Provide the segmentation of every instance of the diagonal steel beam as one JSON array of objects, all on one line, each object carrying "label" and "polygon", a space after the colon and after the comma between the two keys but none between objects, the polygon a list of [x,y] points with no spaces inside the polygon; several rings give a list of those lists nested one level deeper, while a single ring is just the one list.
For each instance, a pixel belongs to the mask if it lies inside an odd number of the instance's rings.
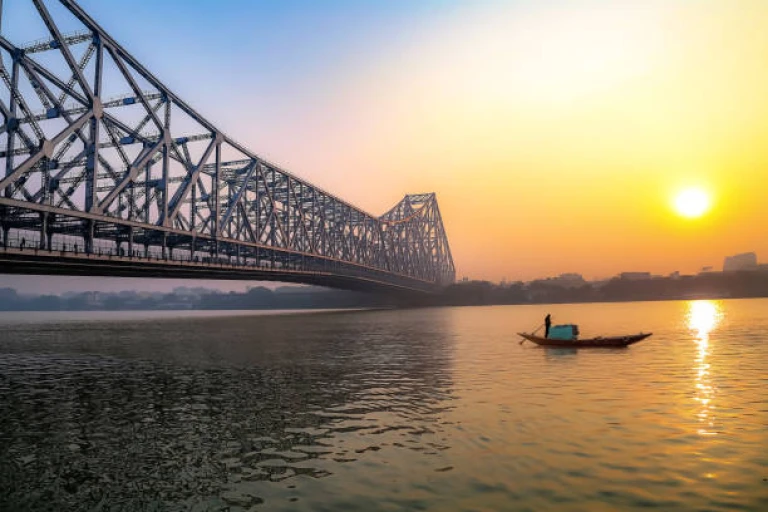
[{"label": "diagonal steel beam", "polygon": [[[19,69],[22,64],[22,59],[14,59],[13,65],[13,76],[9,76],[4,66],[0,63],[0,77],[10,91],[11,101],[15,101],[24,113],[29,116],[31,111],[24,97],[19,90]],[[44,139],[45,137],[38,123],[32,121],[31,126],[36,137],[40,140]],[[30,147],[29,139],[25,139],[25,144]],[[24,134],[19,126],[18,132]]]},{"label": "diagonal steel beam", "polygon": [[[81,59],[80,63],[77,65],[79,70],[84,71],[89,62],[96,50],[96,46],[92,42],[89,46],[86,52]],[[76,75],[73,73],[67,85],[67,89],[64,91],[62,91],[58,99],[60,104],[66,100],[67,90],[71,90],[74,86],[77,79]]]},{"label": "diagonal steel beam", "polygon": [[144,154],[138,156],[136,161],[127,169],[121,182],[115,185],[115,187],[103,200],[93,207],[91,211],[98,214],[103,214],[105,210],[114,200],[136,177],[141,170],[147,163],[164,145],[164,141],[161,139],[150,148],[144,152]]},{"label": "diagonal steel beam", "polygon": [[44,141],[40,148],[29,158],[1,181],[0,182],[0,190],[11,184],[35,165],[43,158],[50,158],[53,154],[53,149],[71,134],[80,128],[91,119],[93,113],[89,112],[84,114],[55,137],[49,141]]},{"label": "diagonal steel beam", "polygon": [[240,200],[247,187],[255,168],[258,164],[257,161],[253,161],[247,168],[246,174],[242,181],[239,189],[235,196],[231,199],[226,212],[221,218],[220,234],[223,228],[229,221],[233,212]]},{"label": "diagonal steel beam", "polygon": [[46,26],[54,39],[58,42],[59,48],[67,63],[73,73],[77,78],[79,84],[86,95],[89,99],[93,99],[93,93],[88,83],[74,59],[64,38],[49,13],[42,0],[32,0]]},{"label": "diagonal steel beam", "polygon": [[189,176],[184,186],[179,188],[170,203],[167,222],[172,221],[178,214],[182,204],[187,198],[193,186],[197,181],[206,161],[210,157],[211,153],[216,147],[220,146],[220,142],[217,136],[209,144],[194,170]]},{"label": "diagonal steel beam", "polygon": [[[66,84],[40,64],[30,57],[25,56],[21,58],[39,74],[44,77],[63,91],[66,91],[69,96],[79,102],[86,107],[90,107],[91,103],[89,99],[83,96],[72,88],[68,88]],[[21,51],[0,35],[0,47],[12,54],[20,52]]]},{"label": "diagonal steel beam", "polygon": [[257,239],[249,218],[248,219],[247,210],[240,201],[238,207],[240,211],[240,215],[241,215],[244,222],[244,226],[250,237],[250,241],[257,243],[260,241]]},{"label": "diagonal steel beam", "polygon": [[103,45],[106,48],[125,79],[129,84],[132,90],[137,97],[140,98],[142,104],[156,126],[158,130],[164,130],[164,125],[157,116],[152,108],[150,108],[148,102],[144,96],[143,92],[115,50],[109,45]]}]

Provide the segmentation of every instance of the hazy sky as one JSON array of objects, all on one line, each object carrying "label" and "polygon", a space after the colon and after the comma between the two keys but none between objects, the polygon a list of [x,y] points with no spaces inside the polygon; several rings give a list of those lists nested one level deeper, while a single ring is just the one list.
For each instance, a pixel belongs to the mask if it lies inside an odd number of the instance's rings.
[{"label": "hazy sky", "polygon": [[[695,272],[706,264],[719,268],[725,255],[754,250],[762,261],[768,261],[768,30],[768,2],[762,0],[680,1],[671,0],[367,1],[134,1],[126,3],[83,0],[79,3],[154,74],[227,133],[266,158],[370,212],[382,213],[407,193],[436,191],[460,278],[525,279],[576,271],[591,279],[628,270]],[[675,193],[693,185],[711,193],[713,209],[700,219],[683,219],[670,208]]]}]

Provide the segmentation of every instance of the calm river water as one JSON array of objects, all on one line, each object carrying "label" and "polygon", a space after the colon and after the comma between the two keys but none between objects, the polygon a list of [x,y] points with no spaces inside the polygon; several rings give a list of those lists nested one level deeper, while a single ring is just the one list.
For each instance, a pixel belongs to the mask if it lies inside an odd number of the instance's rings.
[{"label": "calm river water", "polygon": [[[0,510],[297,510],[318,511],[473,510],[627,510],[645,508],[706,511],[768,510],[768,300],[745,300],[455,308],[272,315],[204,316],[163,314],[102,317],[63,322],[44,313],[0,316]],[[536,328],[549,311],[556,323],[579,322],[583,336],[654,331],[654,337],[627,349],[554,350],[519,344],[514,332]]]}]

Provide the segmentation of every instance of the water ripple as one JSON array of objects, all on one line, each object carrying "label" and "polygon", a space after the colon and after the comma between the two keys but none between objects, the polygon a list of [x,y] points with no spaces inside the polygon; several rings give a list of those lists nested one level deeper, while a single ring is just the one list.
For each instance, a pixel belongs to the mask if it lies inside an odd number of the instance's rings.
[{"label": "water ripple", "polygon": [[653,330],[657,335],[627,350],[546,350],[519,344],[512,333],[525,329],[548,311],[535,306],[342,313],[296,317],[254,317],[86,322],[40,325],[26,323],[3,326],[0,339],[0,510],[625,510],[647,508],[686,510],[768,510],[768,408],[764,396],[768,371],[768,300],[549,306],[556,317],[579,322],[602,333]]}]

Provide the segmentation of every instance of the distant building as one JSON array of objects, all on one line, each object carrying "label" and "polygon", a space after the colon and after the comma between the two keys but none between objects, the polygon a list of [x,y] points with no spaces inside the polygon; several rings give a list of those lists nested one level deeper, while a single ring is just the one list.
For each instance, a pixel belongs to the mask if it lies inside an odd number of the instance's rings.
[{"label": "distant building", "polygon": [[[325,291],[323,288],[311,286],[298,286],[291,285],[287,286],[281,286],[274,289],[274,293],[283,295],[286,294],[301,294],[321,292]],[[254,287],[249,287],[247,292],[256,291],[262,291],[266,288],[262,286],[256,286]]]},{"label": "distant building", "polygon": [[727,257],[724,259],[723,272],[751,270],[758,270],[757,257],[754,252],[749,252]]},{"label": "distant building", "polygon": [[652,276],[650,272],[622,272],[619,277],[625,280],[650,280]]},{"label": "distant building", "polygon": [[673,271],[675,272],[670,273],[668,277],[674,280],[676,280],[680,278],[680,272],[678,271]]},{"label": "distant building", "polygon": [[585,285],[586,282],[581,274],[575,273],[564,273],[557,277],[549,279],[547,283],[566,288],[578,288]]},{"label": "distant building", "polygon": [[99,292],[89,291],[91,292],[84,292],[82,295],[85,304],[90,307],[94,307],[101,306],[104,298],[106,298],[107,294],[103,294]]}]

